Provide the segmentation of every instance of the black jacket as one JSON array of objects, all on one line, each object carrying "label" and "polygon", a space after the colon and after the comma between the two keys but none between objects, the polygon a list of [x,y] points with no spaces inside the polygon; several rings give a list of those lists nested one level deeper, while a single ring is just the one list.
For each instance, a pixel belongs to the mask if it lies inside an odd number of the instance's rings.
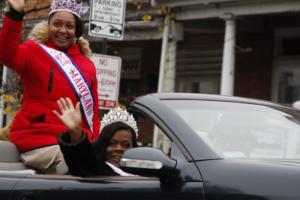
[{"label": "black jacket", "polygon": [[99,175],[99,176],[103,175],[110,176],[120,176],[115,172],[114,172],[110,166],[105,163],[104,159],[96,155],[92,144],[88,140],[85,133],[80,141],[76,144],[72,144],[70,141],[70,134],[67,132],[62,134],[58,137],[58,141],[66,163],[69,169],[69,174],[77,176],[95,176]]}]

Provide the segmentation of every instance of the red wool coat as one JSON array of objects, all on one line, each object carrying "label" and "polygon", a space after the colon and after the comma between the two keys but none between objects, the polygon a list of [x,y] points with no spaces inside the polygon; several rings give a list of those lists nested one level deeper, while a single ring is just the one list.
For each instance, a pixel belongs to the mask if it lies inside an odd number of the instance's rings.
[{"label": "red wool coat", "polygon": [[[78,101],[75,94],[66,78],[53,61],[41,48],[38,44],[31,40],[26,41],[20,45],[19,42],[21,38],[22,25],[22,21],[15,21],[5,16],[3,23],[3,27],[0,36],[0,61],[10,68],[17,71],[20,75],[23,88],[23,100],[21,108],[15,117],[11,130],[10,137],[11,141],[16,144],[21,152],[25,152],[37,148],[57,144],[57,136],[67,130],[58,118],[53,114],[52,110],[59,110],[56,101],[61,97],[69,97],[74,104]],[[83,55],[80,51],[79,45],[74,44],[66,53],[77,65],[80,69],[93,93],[94,102],[93,133],[89,130],[87,122],[83,119],[82,128],[87,134],[90,140],[98,136],[100,124],[98,114],[98,100],[97,89],[96,70],[94,65],[90,59]],[[49,40],[46,44],[49,47],[55,48]]]}]

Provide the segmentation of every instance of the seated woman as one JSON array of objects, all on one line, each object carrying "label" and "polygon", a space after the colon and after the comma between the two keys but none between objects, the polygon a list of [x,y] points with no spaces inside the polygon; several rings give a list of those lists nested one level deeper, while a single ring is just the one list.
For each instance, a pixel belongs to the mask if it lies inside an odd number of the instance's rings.
[{"label": "seated woman", "polygon": [[69,172],[71,175],[82,176],[104,175],[121,176],[133,176],[123,171],[119,167],[119,163],[122,155],[126,150],[137,146],[137,141],[138,131],[136,122],[132,115],[130,115],[127,111],[120,108],[116,108],[109,111],[103,118],[101,122],[100,135],[91,145],[86,135],[80,128],[82,121],[79,102],[74,106],[69,98],[60,98],[58,101],[58,105],[62,114],[54,110],[54,114],[62,121],[69,131],[60,135],[58,138],[59,144],[65,160],[69,168]]}]

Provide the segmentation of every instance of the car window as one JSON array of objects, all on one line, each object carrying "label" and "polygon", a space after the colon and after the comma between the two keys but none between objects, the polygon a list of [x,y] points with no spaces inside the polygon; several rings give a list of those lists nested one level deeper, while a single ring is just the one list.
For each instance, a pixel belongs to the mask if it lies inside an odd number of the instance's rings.
[{"label": "car window", "polygon": [[183,102],[170,100],[166,104],[178,114],[194,131],[200,138],[204,141],[216,152],[220,155],[226,158],[253,158],[257,159],[261,158],[266,159],[300,159],[300,116],[299,112],[278,107],[271,107],[262,105],[214,101],[197,101]]},{"label": "car window", "polygon": [[171,141],[167,135],[149,118],[143,115],[136,115],[139,131],[139,136],[138,140],[139,146],[144,146],[157,148],[161,150],[166,154],[168,155],[170,154],[171,146]]}]

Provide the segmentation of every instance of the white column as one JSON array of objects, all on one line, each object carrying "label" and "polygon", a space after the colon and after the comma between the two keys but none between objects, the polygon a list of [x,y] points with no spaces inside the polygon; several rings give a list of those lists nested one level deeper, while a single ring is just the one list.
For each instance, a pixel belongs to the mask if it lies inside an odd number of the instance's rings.
[{"label": "white column", "polygon": [[[164,25],[164,29],[162,39],[162,46],[159,73],[158,87],[157,91],[158,93],[165,92],[174,92],[175,90],[176,67],[177,41],[176,36],[172,33],[171,29],[172,27],[175,31],[175,22],[170,20],[170,16],[166,16]],[[173,34],[173,35],[170,36],[170,34]]]},{"label": "white column", "polygon": [[174,92],[175,90],[176,69],[176,64],[177,46],[177,41],[173,39],[168,42],[168,45],[166,53],[164,72],[163,85],[161,89],[161,92]]},{"label": "white column", "polygon": [[[158,85],[157,92],[160,93],[163,91],[163,82],[165,73],[166,54],[168,45],[169,35],[170,18],[167,14],[164,21],[164,26],[162,38],[162,43],[161,52],[160,65],[159,72]],[[159,132],[159,130],[157,126],[154,126],[153,141],[153,147],[158,148],[160,148],[163,140],[162,136]]]},{"label": "white column", "polygon": [[158,93],[162,92],[163,86],[163,84],[166,60],[166,56],[168,45],[169,36],[170,22],[170,16],[167,15],[165,18],[164,23],[164,28],[162,38],[161,56],[160,61],[159,76],[158,83],[158,87],[157,91]]},{"label": "white column", "polygon": [[221,95],[228,95],[232,96],[234,93],[234,84],[235,56],[235,20],[233,15],[227,15],[222,19],[224,19],[226,24],[225,33],[224,45],[223,54],[222,73],[221,76]]},{"label": "white column", "polygon": [[[170,17],[166,16],[164,24],[164,28],[162,40],[162,45],[160,65],[159,76],[158,88],[157,92],[159,93],[166,92],[174,92],[175,90],[176,63],[177,47],[177,41],[174,37],[174,34],[170,39],[170,28],[175,26],[174,22],[170,21]],[[168,152],[168,150],[170,147],[169,139],[163,134],[159,131],[159,129],[155,126],[154,130],[153,141],[153,147],[162,149],[164,152]]]}]

